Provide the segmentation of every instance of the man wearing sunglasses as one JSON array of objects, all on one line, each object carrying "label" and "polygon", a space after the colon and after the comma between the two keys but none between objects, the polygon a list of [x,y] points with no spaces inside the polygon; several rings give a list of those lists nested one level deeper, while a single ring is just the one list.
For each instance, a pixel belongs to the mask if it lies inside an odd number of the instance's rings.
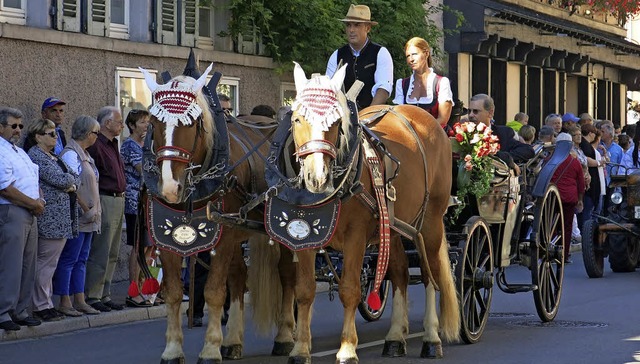
[{"label": "man wearing sunglasses", "polygon": [[0,267],[0,329],[16,331],[22,326],[38,326],[41,322],[28,314],[27,309],[31,303],[34,289],[38,234],[36,217],[44,211],[45,202],[41,197],[38,168],[23,150],[16,146],[24,126],[22,122],[23,116],[19,110],[11,108],[0,108],[0,155],[4,156],[0,160]]}]

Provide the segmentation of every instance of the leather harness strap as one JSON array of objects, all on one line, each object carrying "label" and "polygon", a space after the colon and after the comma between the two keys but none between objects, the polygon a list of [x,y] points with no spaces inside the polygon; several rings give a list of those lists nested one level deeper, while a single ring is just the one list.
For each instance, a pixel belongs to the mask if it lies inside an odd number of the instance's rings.
[{"label": "leather harness strap", "polygon": [[379,290],[387,270],[389,261],[390,245],[390,223],[386,200],[385,178],[380,159],[374,149],[368,141],[363,138],[363,146],[364,154],[370,174],[378,205],[379,220],[379,235],[380,239],[379,248],[379,253],[376,268],[376,274],[374,280],[374,287],[367,300],[368,305],[375,310],[380,308]]}]

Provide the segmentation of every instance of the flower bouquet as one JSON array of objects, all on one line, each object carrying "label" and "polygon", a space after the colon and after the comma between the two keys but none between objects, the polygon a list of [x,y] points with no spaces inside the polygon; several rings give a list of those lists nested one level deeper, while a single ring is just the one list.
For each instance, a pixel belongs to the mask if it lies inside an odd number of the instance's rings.
[{"label": "flower bouquet", "polygon": [[452,147],[452,151],[459,156],[458,164],[457,187],[457,196],[460,203],[454,211],[453,219],[457,218],[466,205],[467,195],[472,194],[476,197],[481,197],[489,192],[490,188],[490,181],[494,178],[494,173],[490,156],[494,155],[499,151],[500,147],[498,137],[492,134],[491,128],[482,123],[476,124],[472,122],[454,123],[451,137]]}]

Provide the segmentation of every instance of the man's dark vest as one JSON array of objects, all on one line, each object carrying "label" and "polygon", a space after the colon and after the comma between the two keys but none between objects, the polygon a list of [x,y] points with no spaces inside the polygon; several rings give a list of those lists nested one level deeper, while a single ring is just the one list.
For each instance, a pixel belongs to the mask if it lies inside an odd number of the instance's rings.
[{"label": "man's dark vest", "polygon": [[348,64],[344,84],[345,90],[348,91],[355,81],[359,80],[363,82],[364,86],[358,96],[356,101],[359,110],[364,108],[370,106],[373,99],[371,91],[375,83],[375,72],[377,68],[377,59],[378,53],[383,46],[368,41],[364,48],[360,52],[360,56],[355,57],[349,44],[338,49],[337,58],[337,64]]}]

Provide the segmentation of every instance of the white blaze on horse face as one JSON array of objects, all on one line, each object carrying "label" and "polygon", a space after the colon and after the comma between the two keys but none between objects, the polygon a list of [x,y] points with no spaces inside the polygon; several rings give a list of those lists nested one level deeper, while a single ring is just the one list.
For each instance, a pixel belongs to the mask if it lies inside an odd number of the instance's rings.
[{"label": "white blaze on horse face", "polygon": [[[318,193],[324,192],[328,184],[330,170],[327,162],[325,164],[325,154],[320,152],[315,152],[308,157],[305,166],[309,168],[310,183],[307,184],[307,187],[311,192]],[[325,132],[321,128],[316,125],[312,125],[312,140],[324,140],[325,136]]]},{"label": "white blaze on horse face", "polygon": [[[163,160],[161,167],[161,179],[162,183],[161,188],[161,192],[166,201],[171,203],[175,203],[179,202],[179,190],[180,182],[174,178],[172,170],[172,160]],[[165,134],[165,146],[173,146],[173,133],[176,126],[171,123],[166,123]]]}]

